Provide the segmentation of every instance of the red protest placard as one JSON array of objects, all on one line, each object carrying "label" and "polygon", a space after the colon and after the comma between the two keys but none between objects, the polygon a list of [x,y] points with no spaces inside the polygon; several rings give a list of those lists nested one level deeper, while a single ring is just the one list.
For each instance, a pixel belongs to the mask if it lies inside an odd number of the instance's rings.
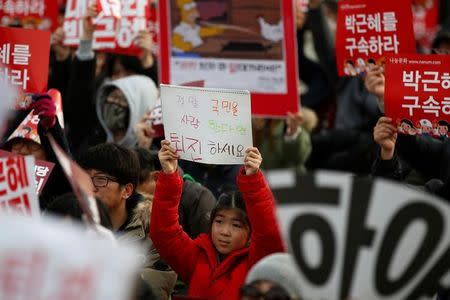
[{"label": "red protest placard", "polygon": [[21,156],[8,156],[10,157],[0,158],[0,211],[8,213],[18,213],[33,216],[39,216],[40,212],[38,199],[33,179],[34,163],[34,157],[30,156],[25,157]]},{"label": "red protest placard", "polygon": [[265,1],[255,0],[233,0],[221,2],[197,1],[192,0],[178,1],[159,1],[161,83],[179,85],[186,82],[204,81],[207,88],[245,89],[251,91],[252,103],[252,114],[264,116],[285,116],[288,111],[297,112],[299,108],[299,103],[297,82],[298,78],[294,21],[294,1],[269,0]]},{"label": "red protest placard", "polygon": [[50,31],[45,31],[16,28],[12,28],[0,27],[0,81],[4,80],[9,83],[23,93],[38,93],[46,91],[47,85],[49,64],[50,42]]},{"label": "red protest placard", "polygon": [[413,0],[413,20],[415,37],[417,41],[423,49],[428,51],[431,50],[432,43],[435,37],[438,30],[439,8],[439,0]]},{"label": "red protest placard", "polygon": [[65,16],[63,26],[65,35],[64,44],[68,46],[78,46],[79,42],[83,29],[83,16],[85,15],[90,0],[68,0],[66,4]]},{"label": "red protest placard", "polygon": [[135,42],[138,32],[142,30],[148,30],[150,14],[148,0],[144,0],[124,1],[120,2],[116,0],[97,0],[100,13],[95,22],[97,25],[93,37],[93,49],[116,53],[131,55],[139,55],[141,49],[136,46]]},{"label": "red protest placard", "polygon": [[[51,162],[39,160],[35,160],[35,166],[34,170],[36,183],[36,191],[38,195],[40,195],[48,180],[53,169],[55,164]],[[14,155],[10,152],[4,151],[5,150],[0,150],[0,157],[7,157],[12,156]]]},{"label": "red protest placard", "polygon": [[49,30],[54,31],[58,26],[58,3],[54,0],[0,0],[0,18],[2,26],[19,26],[30,29]]},{"label": "red protest placard", "polygon": [[392,118],[398,127],[400,133],[409,134],[419,134],[445,138],[448,137],[448,132],[450,125],[450,57],[445,55],[397,55],[387,57],[386,62],[385,74],[386,78],[385,97],[385,111],[386,115]]},{"label": "red protest placard", "polygon": [[336,38],[336,51],[338,72],[340,76],[354,76],[364,72],[373,64],[383,64],[385,54],[408,53],[415,53],[416,50],[412,23],[411,0],[380,0],[376,1],[354,0],[344,0],[338,2],[338,14]]}]

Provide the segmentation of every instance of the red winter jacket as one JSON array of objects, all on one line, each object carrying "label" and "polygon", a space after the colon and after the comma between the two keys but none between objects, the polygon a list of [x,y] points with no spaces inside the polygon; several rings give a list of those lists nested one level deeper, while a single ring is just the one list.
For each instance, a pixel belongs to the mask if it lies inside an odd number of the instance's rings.
[{"label": "red winter jacket", "polygon": [[151,216],[150,237],[161,256],[183,280],[189,284],[188,296],[210,299],[239,299],[239,288],[244,284],[247,273],[252,266],[262,258],[272,253],[286,251],[281,237],[275,214],[275,205],[273,196],[260,170],[256,175],[246,175],[241,173],[237,178],[237,184],[243,196],[252,230],[250,246],[233,252],[226,257],[223,261],[219,263],[216,250],[209,235],[202,234],[193,241],[183,230],[178,221],[178,207],[182,190],[183,181],[177,172],[172,174],[161,173],[158,177]]}]

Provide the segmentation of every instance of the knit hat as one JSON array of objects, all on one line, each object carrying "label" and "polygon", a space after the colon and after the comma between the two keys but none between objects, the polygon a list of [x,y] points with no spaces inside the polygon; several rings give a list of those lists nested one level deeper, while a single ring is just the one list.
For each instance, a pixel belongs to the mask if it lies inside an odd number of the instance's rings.
[{"label": "knit hat", "polygon": [[284,288],[293,299],[300,299],[301,293],[300,287],[301,283],[301,278],[294,259],[289,253],[276,253],[265,257],[252,267],[247,276],[246,281],[246,285],[257,280],[266,280],[274,283]]}]

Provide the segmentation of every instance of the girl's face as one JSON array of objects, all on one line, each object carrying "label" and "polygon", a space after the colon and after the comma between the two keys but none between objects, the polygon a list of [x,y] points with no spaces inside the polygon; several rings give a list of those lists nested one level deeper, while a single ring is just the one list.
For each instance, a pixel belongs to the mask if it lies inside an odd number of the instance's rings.
[{"label": "girl's face", "polygon": [[229,255],[232,251],[244,248],[249,239],[250,232],[249,227],[238,211],[234,209],[225,209],[219,211],[214,218],[211,231],[211,237],[214,245],[218,252],[223,255]]}]

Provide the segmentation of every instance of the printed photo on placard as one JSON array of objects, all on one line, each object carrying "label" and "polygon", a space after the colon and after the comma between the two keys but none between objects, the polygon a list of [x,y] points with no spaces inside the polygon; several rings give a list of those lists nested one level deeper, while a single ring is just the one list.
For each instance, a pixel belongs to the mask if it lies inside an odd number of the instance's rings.
[{"label": "printed photo on placard", "polygon": [[[269,0],[265,1],[249,0],[244,2],[235,0],[173,0],[159,2],[161,74],[161,83],[178,85],[192,81],[204,81],[207,88],[248,89],[252,94],[252,113],[257,115],[276,116],[286,116],[288,111],[295,112],[299,109],[297,86],[298,73],[297,69],[294,20],[294,1]],[[277,102],[273,101],[276,96]]]}]

